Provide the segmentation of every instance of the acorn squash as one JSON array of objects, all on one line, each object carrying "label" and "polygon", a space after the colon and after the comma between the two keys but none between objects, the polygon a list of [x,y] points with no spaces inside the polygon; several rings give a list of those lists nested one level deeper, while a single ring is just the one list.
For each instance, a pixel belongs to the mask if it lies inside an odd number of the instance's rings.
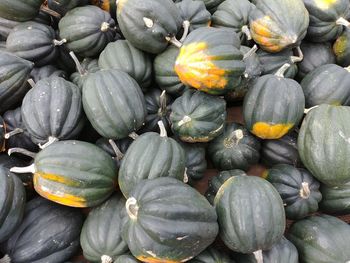
[{"label": "acorn squash", "polygon": [[40,8],[40,7],[44,2],[44,0],[2,0],[0,3],[0,17],[7,19],[21,22],[31,20],[36,17],[39,12]]},{"label": "acorn squash", "polygon": [[350,213],[350,184],[342,184],[344,185],[335,186],[331,186],[321,185],[322,200],[321,201],[320,206],[320,210],[326,213],[345,215]]},{"label": "acorn squash", "polygon": [[333,50],[336,58],[337,64],[346,67],[350,65],[350,29],[346,28],[343,32],[336,40],[333,45]]},{"label": "acorn squash", "polygon": [[177,5],[181,16],[184,21],[188,21],[189,25],[189,32],[190,32],[200,27],[207,27],[211,25],[211,15],[209,11],[207,10],[203,1],[191,0],[183,0],[175,4]]}]

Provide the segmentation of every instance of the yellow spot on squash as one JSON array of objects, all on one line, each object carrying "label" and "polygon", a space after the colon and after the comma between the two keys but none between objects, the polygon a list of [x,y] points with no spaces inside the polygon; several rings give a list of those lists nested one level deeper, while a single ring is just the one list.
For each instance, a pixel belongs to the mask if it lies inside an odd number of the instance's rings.
[{"label": "yellow spot on squash", "polygon": [[261,177],[265,179],[268,177],[268,170],[266,169],[262,174],[262,176]]},{"label": "yellow spot on squash", "polygon": [[61,183],[68,186],[80,186],[78,185],[80,184],[75,181],[56,174],[52,174],[40,172],[35,173],[40,177],[47,180],[59,183]]},{"label": "yellow spot on squash", "polygon": [[124,6],[128,0],[117,0],[117,13],[121,13],[122,10]]},{"label": "yellow spot on squash", "polygon": [[253,125],[252,133],[257,136],[263,139],[278,139],[285,135],[293,126],[294,125],[290,123],[286,124],[271,124],[263,122],[258,122]]},{"label": "yellow spot on squash", "polygon": [[151,257],[148,257],[146,256],[141,255],[136,257],[137,259],[143,262],[150,263],[179,263],[182,261],[176,261],[167,259],[163,259]]},{"label": "yellow spot on squash", "polygon": [[314,0],[315,4],[319,9],[326,10],[330,8],[334,4],[339,0]]},{"label": "yellow spot on squash", "polygon": [[227,85],[228,81],[225,77],[225,70],[220,68],[216,66],[213,62],[217,57],[208,54],[207,45],[205,42],[189,43],[188,45],[181,46],[180,52],[176,60],[174,68],[180,79],[183,83],[197,89],[202,90],[221,89],[225,89]]},{"label": "yellow spot on squash", "polygon": [[336,56],[344,56],[342,55],[346,52],[347,46],[347,38],[344,36],[340,36],[335,42],[333,46],[333,50]]}]

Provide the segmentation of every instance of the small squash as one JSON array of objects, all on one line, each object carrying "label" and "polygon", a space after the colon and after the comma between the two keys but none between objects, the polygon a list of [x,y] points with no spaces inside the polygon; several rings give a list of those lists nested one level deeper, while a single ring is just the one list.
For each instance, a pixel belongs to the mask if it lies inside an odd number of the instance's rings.
[{"label": "small squash", "polygon": [[333,49],[336,59],[337,64],[346,67],[350,65],[350,28],[346,28],[343,32],[336,40],[333,45]]},{"label": "small squash", "polygon": [[38,15],[40,8],[40,7],[44,2],[44,0],[2,0],[0,3],[0,17],[11,20],[23,22],[24,21],[28,21],[33,19]]},{"label": "small squash", "polygon": [[331,186],[321,185],[322,200],[321,201],[320,206],[320,210],[326,213],[345,215],[350,213],[350,184],[342,184],[344,185],[335,186]]},{"label": "small squash", "polygon": [[211,22],[211,15],[209,11],[207,10],[203,1],[191,0],[183,0],[175,4],[176,5],[180,12],[180,14],[183,20],[188,22],[189,24],[189,32],[190,32],[200,27],[206,27],[210,26]]}]

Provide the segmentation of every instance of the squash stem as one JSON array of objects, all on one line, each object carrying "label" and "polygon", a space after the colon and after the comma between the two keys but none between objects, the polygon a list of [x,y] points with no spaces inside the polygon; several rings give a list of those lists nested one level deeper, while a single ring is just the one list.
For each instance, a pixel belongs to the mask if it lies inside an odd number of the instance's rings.
[{"label": "squash stem", "polygon": [[185,184],[189,182],[189,178],[187,174],[187,167],[185,167],[184,176],[183,182],[185,183]]},{"label": "squash stem", "polygon": [[244,54],[243,60],[247,59],[248,58],[254,54],[255,54],[258,49],[257,45],[254,45],[248,52]]},{"label": "squash stem", "polygon": [[349,66],[344,68],[346,70],[349,72],[350,72],[350,64]]},{"label": "squash stem", "polygon": [[171,37],[167,36],[166,39],[169,43],[177,47],[177,48],[181,48],[182,47],[182,43],[178,40],[177,40],[175,36]]},{"label": "squash stem", "polygon": [[284,75],[286,71],[291,65],[289,63],[285,63],[275,74],[275,76],[279,77],[284,78]]},{"label": "squash stem", "polygon": [[237,144],[244,138],[244,134],[242,129],[238,129],[236,130],[231,132],[229,136],[224,140],[225,147],[230,148]]},{"label": "squash stem", "polygon": [[246,37],[248,41],[251,40],[252,40],[252,38],[250,30],[248,26],[246,25],[245,25],[241,28],[241,32],[245,35],[246,35]]},{"label": "squash stem", "polygon": [[308,199],[309,198],[311,193],[310,189],[309,184],[308,182],[302,182],[302,186],[300,190],[300,194],[301,198],[306,199]]},{"label": "squash stem", "polygon": [[306,109],[304,109],[304,114],[307,114],[312,110],[318,107],[320,105],[317,105],[310,108]]},{"label": "squash stem", "polygon": [[120,161],[124,156],[124,155],[120,150],[116,143],[111,139],[109,139],[109,143],[113,149],[114,153],[115,152],[117,160]]},{"label": "squash stem", "polygon": [[43,144],[39,144],[39,148],[42,149],[43,149],[49,146],[55,142],[57,142],[59,139],[55,137],[50,136],[48,139],[48,140],[45,144],[41,145]]},{"label": "squash stem", "polygon": [[131,138],[134,140],[135,140],[140,136],[134,132],[131,133],[127,136]]},{"label": "squash stem", "polygon": [[342,17],[340,17],[336,22],[337,25],[342,25],[346,27],[350,27],[350,22],[344,18]]},{"label": "squash stem", "polygon": [[13,136],[24,132],[24,130],[20,128],[17,128],[12,131],[5,134],[4,137],[6,139],[8,139]]},{"label": "squash stem", "polygon": [[34,175],[36,168],[35,170],[35,165],[34,163],[29,166],[25,167],[13,167],[9,170],[12,172],[17,173],[33,173]]},{"label": "squash stem", "polygon": [[110,256],[106,255],[102,255],[101,258],[101,263],[113,263],[113,260]]},{"label": "squash stem", "polygon": [[298,56],[291,56],[291,61],[292,63],[296,63],[301,62],[304,58],[304,56],[300,47],[299,45],[296,50],[297,50]]},{"label": "squash stem", "polygon": [[185,115],[182,120],[179,121],[178,124],[179,127],[187,123],[192,121],[191,117],[190,117],[186,115]]},{"label": "squash stem", "polygon": [[159,109],[160,111],[159,112],[161,115],[162,116],[166,113],[167,103],[166,91],[164,89],[159,98],[160,109]]},{"label": "squash stem", "polygon": [[36,155],[36,153],[32,152],[22,148],[11,148],[8,150],[8,154],[9,156],[14,153],[19,153],[32,158],[34,159]]},{"label": "squash stem", "polygon": [[263,263],[263,255],[262,250],[258,250],[258,251],[253,252],[255,258],[257,262],[258,263]]},{"label": "squash stem", "polygon": [[127,199],[126,204],[126,209],[127,213],[132,220],[137,220],[138,213],[139,207],[137,203],[137,200],[133,197],[131,197]]},{"label": "squash stem", "polygon": [[31,87],[32,88],[34,88],[36,84],[33,79],[29,78],[31,79],[28,79],[27,81]]},{"label": "squash stem", "polygon": [[75,54],[74,53],[73,51],[70,51],[69,54],[75,63],[76,67],[77,70],[80,75],[82,76],[88,73],[86,70],[84,70]]},{"label": "squash stem", "polygon": [[58,40],[55,39],[53,40],[54,46],[60,46],[66,43],[68,41],[66,39]]},{"label": "squash stem", "polygon": [[110,24],[106,22],[104,22],[101,24],[101,28],[100,28],[102,32],[107,32],[110,28]]},{"label": "squash stem", "polygon": [[183,42],[186,38],[189,32],[190,25],[190,21],[186,20],[185,20],[182,25],[184,29],[183,35],[182,36],[180,40],[178,41],[182,43],[183,43]]},{"label": "squash stem", "polygon": [[42,5],[40,9],[43,12],[54,17],[58,19],[61,19],[61,15],[55,11],[49,8],[44,5]]},{"label": "squash stem", "polygon": [[162,121],[158,121],[158,125],[160,130],[160,136],[163,137],[167,137],[167,132],[165,128],[164,123]]},{"label": "squash stem", "polygon": [[0,259],[0,263],[11,263],[11,257],[10,259],[9,255],[6,254],[3,258]]}]

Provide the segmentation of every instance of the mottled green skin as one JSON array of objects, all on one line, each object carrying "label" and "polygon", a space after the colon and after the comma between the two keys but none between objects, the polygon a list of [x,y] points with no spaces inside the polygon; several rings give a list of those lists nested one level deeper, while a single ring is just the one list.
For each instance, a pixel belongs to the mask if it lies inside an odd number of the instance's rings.
[{"label": "mottled green skin", "polygon": [[330,186],[342,185],[350,181],[350,164],[348,161],[348,156],[350,153],[350,145],[349,141],[350,133],[350,127],[348,121],[350,117],[350,109],[345,106],[334,106],[323,104],[308,113],[302,124],[298,138],[298,148],[301,159],[306,168],[321,182]]},{"label": "mottled green skin", "polygon": [[227,247],[236,252],[245,253],[251,253],[258,250],[266,250],[271,248],[274,244],[280,240],[285,230],[286,222],[284,209],[282,200],[279,194],[269,182],[259,177],[242,175],[244,176],[234,176],[228,179],[220,188],[214,199],[214,205],[217,212],[220,229],[220,236]]},{"label": "mottled green skin", "polygon": [[350,258],[349,241],[350,243],[350,226],[343,221],[335,217],[327,215],[321,215],[317,216],[312,216],[294,223],[289,230],[287,237],[296,247],[299,253],[299,263],[332,263],[349,262]]},{"label": "mottled green skin", "polygon": [[0,16],[7,19],[21,22],[30,20],[36,17],[39,12],[40,7],[44,0],[2,0],[0,3]]},{"label": "mottled green skin", "polygon": [[349,214],[350,212],[350,186],[349,184],[345,184],[343,185],[335,186],[331,186],[321,185],[322,200],[321,201],[320,206],[320,210],[325,212],[327,213],[344,215],[342,214]]},{"label": "mottled green skin", "polygon": [[200,254],[193,259],[187,262],[190,263],[234,263],[236,262],[231,260],[233,259],[230,259],[229,255],[224,252],[220,251],[219,251],[213,247],[209,247]]}]

